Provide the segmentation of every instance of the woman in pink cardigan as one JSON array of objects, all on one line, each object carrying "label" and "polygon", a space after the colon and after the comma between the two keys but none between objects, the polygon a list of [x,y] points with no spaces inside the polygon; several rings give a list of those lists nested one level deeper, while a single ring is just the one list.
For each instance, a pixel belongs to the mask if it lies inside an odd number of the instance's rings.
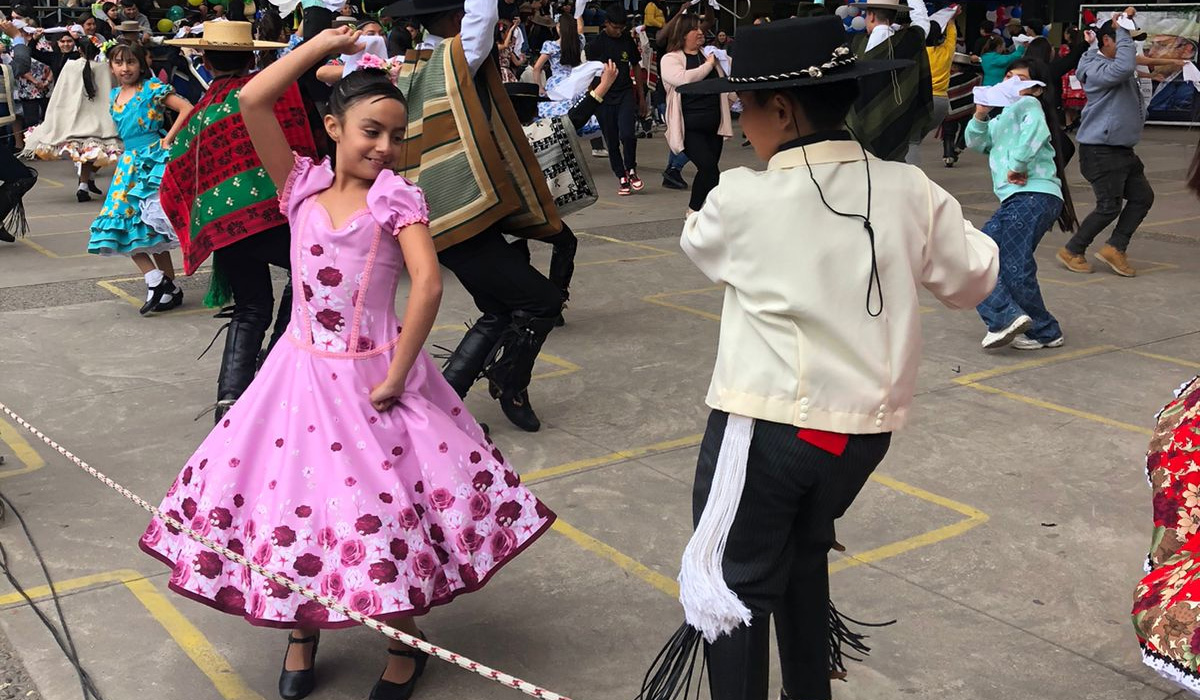
[{"label": "woman in pink cardigan", "polygon": [[661,77],[666,88],[667,104],[667,141],[672,153],[685,152],[698,171],[692,185],[688,214],[701,210],[709,191],[718,184],[719,176],[719,162],[724,139],[733,136],[728,95],[680,95],[676,89],[680,85],[724,77],[716,57],[703,55],[704,36],[698,16],[681,13],[662,30],[667,33],[665,54],[661,63]]}]

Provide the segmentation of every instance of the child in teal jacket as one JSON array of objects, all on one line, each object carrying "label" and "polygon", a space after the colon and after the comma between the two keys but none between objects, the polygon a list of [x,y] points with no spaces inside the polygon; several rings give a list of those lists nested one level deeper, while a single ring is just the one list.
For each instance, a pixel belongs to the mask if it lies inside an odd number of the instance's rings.
[{"label": "child in teal jacket", "polygon": [[993,293],[976,308],[988,329],[982,343],[985,350],[1010,346],[1027,350],[1061,346],[1065,339],[1056,318],[1046,309],[1037,279],[1034,255],[1038,243],[1057,220],[1064,232],[1074,229],[1076,220],[1064,172],[1066,160],[1065,139],[1058,124],[1044,66],[1038,62],[1022,60],[1013,63],[1004,79],[1039,80],[1044,85],[1023,90],[1020,99],[989,120],[990,107],[979,104],[966,129],[966,141],[969,148],[989,155],[993,187],[1002,204],[982,230],[995,240],[1000,250],[1000,275]]}]

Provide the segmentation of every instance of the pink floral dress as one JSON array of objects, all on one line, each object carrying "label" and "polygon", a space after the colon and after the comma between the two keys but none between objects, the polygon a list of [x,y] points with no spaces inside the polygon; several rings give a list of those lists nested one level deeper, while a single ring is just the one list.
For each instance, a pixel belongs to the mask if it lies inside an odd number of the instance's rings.
[{"label": "pink floral dress", "polygon": [[[296,300],[287,342],[278,343],[251,386],[202,443],[168,491],[160,509],[260,565],[339,600],[352,609],[374,617],[421,614],[481,585],[550,527],[555,515],[522,486],[518,474],[484,435],[428,354],[422,351],[408,375],[404,394],[394,409],[380,414],[370,405],[369,391],[385,378],[401,328],[393,308],[404,261],[394,233],[429,216],[420,189],[386,170],[368,192],[368,206],[336,230],[316,196],[333,183],[330,166],[299,157],[279,202],[293,230],[292,271]],[[212,552],[154,519],[139,542],[143,550],[174,568],[168,586],[178,593],[263,626],[332,628],[356,624]]]}]

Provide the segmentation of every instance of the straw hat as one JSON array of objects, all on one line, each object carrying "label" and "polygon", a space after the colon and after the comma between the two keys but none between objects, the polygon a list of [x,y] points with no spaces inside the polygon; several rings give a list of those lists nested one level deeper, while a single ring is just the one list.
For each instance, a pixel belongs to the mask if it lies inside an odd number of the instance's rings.
[{"label": "straw hat", "polygon": [[256,40],[253,37],[251,22],[223,21],[221,22],[205,22],[204,27],[204,35],[200,38],[174,39],[165,41],[164,44],[212,51],[246,51],[285,48],[285,43]]},{"label": "straw hat", "polygon": [[117,28],[117,31],[121,33],[130,33],[139,34],[143,32],[143,29],[137,20],[127,20],[120,23]]}]

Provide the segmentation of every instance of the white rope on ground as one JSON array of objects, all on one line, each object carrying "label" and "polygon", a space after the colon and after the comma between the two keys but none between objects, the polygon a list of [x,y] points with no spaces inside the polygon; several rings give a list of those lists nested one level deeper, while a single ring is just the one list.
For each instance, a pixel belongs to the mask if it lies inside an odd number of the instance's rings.
[{"label": "white rope on ground", "polygon": [[408,634],[347,608],[335,600],[303,587],[280,575],[269,571],[250,561],[243,556],[213,541],[163,513],[159,509],[86,463],[26,421],[1,402],[0,409],[17,423],[83,470],[150,513],[165,524],[180,530],[193,540],[234,562],[240,564],[304,597],[341,614],[391,639],[533,697],[548,700],[569,700],[571,699],[492,668]]}]

